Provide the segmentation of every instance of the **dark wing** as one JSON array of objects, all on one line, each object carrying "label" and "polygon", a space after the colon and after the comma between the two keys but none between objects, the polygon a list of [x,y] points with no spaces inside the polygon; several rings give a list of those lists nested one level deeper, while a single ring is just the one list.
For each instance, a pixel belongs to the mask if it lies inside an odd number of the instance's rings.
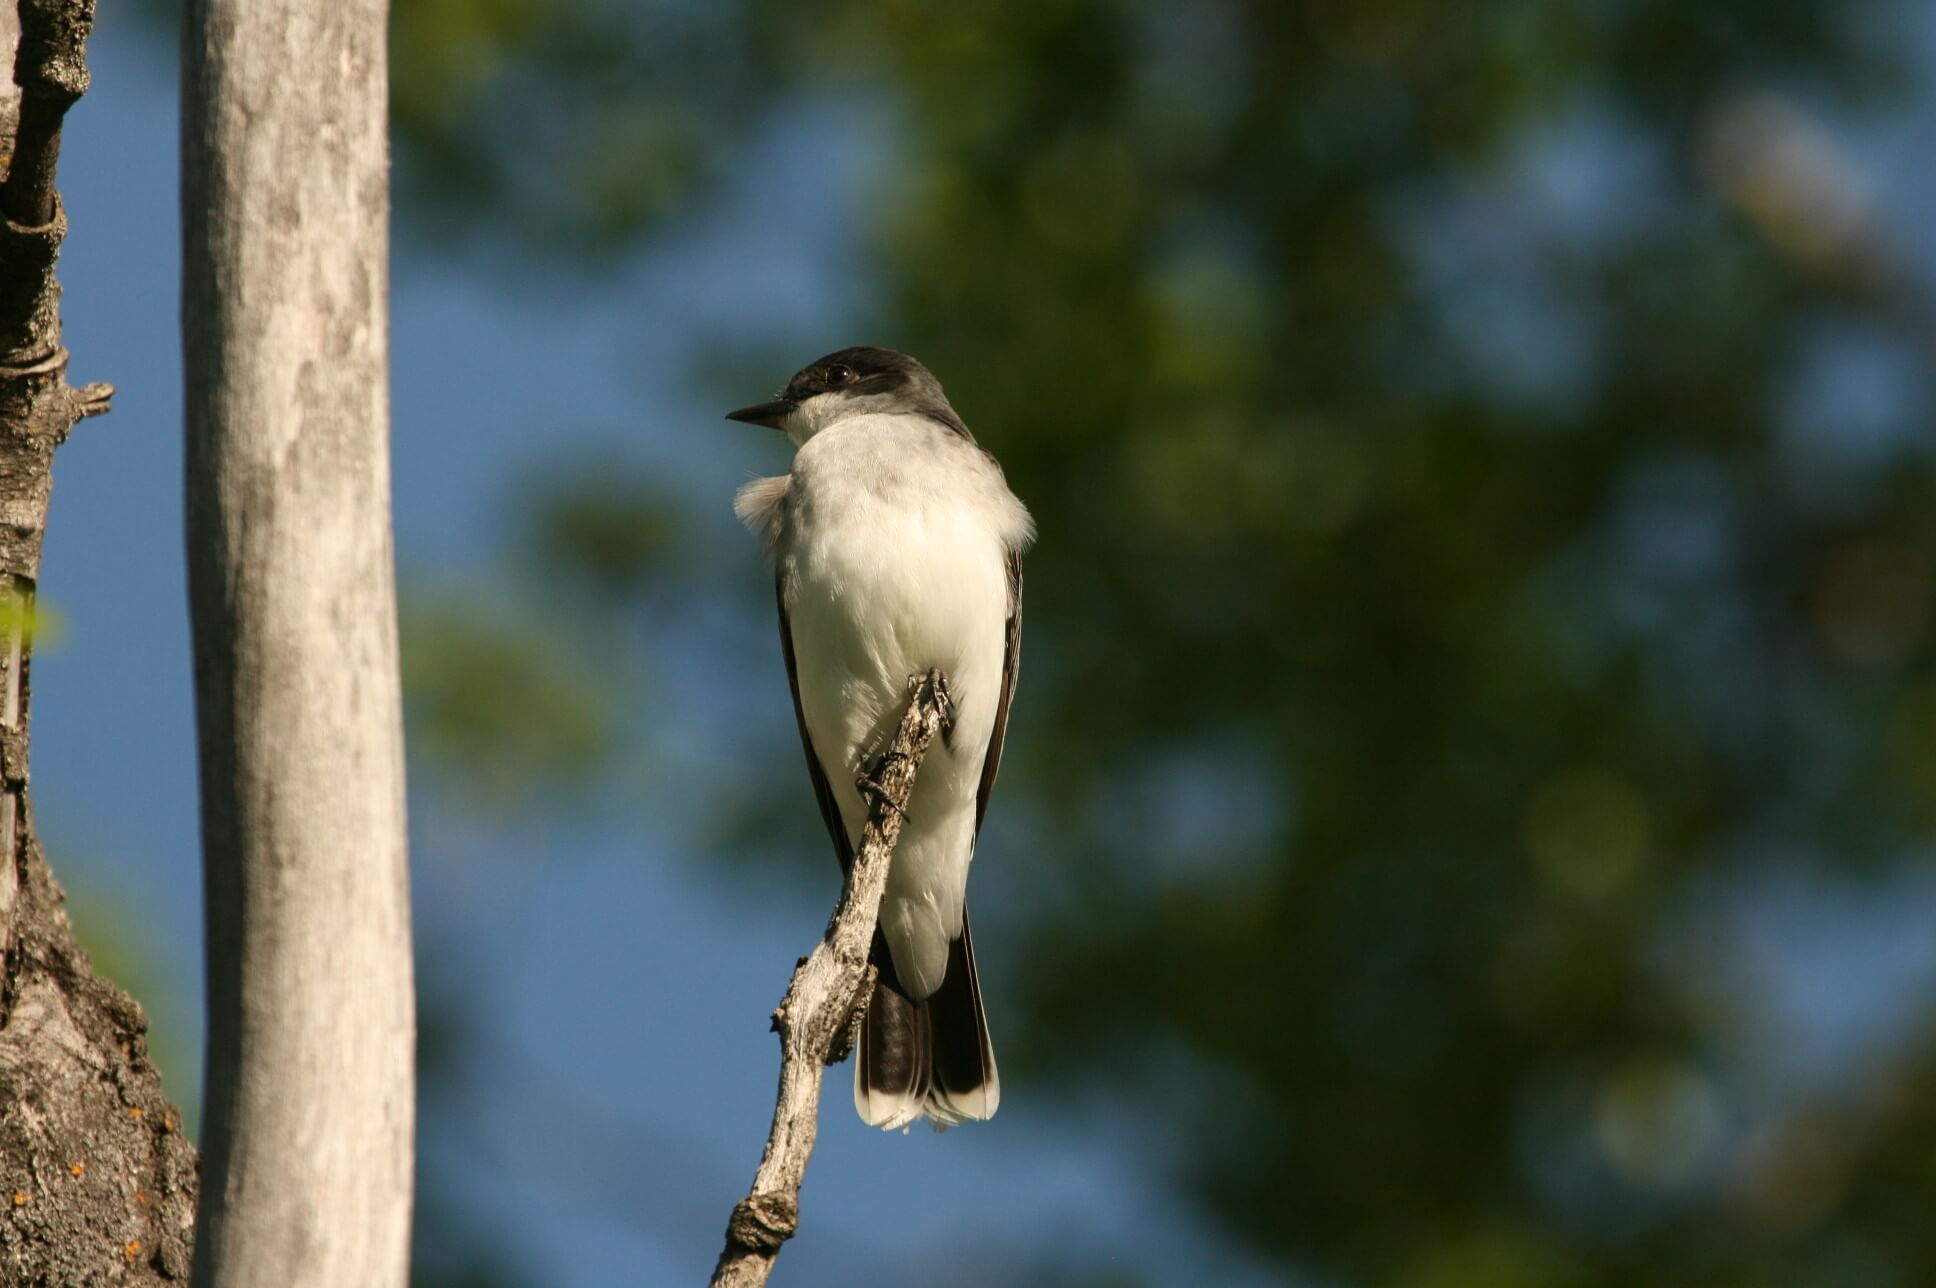
[{"label": "dark wing", "polygon": [[[844,874],[852,866],[853,852],[839,807],[812,742],[801,704],[795,652],[791,637],[789,612],[785,597],[784,574],[776,579],[779,626],[787,675],[800,735],[816,798]],[[992,772],[985,770],[983,793],[992,781]],[[1003,717],[998,715],[998,732]],[[1006,701],[1004,697],[1003,712],[1005,717]],[[1011,642],[1015,636],[1011,625]]]},{"label": "dark wing", "polygon": [[1023,581],[1021,555],[1018,550],[1011,550],[1008,555],[1007,568],[1009,607],[1006,625],[1006,644],[1001,691],[977,796],[976,821],[977,836],[995,783],[1003,748],[1011,701],[1019,669],[1019,653],[1022,619],[1022,602]]}]

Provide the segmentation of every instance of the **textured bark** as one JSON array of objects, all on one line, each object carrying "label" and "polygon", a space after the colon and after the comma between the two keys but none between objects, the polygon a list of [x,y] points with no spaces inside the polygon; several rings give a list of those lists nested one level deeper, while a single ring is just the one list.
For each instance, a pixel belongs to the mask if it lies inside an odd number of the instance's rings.
[{"label": "textured bark", "polygon": [[[8,75],[0,85],[0,158],[11,158],[17,125],[20,94],[19,88]],[[19,35],[20,24],[17,3],[0,3],[0,64],[11,69]],[[0,175],[4,175],[6,168],[5,162],[0,160]]]},{"label": "textured bark", "polygon": [[937,670],[911,679],[909,703],[895,739],[872,776],[873,803],[860,846],[821,943],[799,963],[772,1022],[781,1042],[782,1060],[775,1111],[764,1153],[749,1195],[736,1205],[729,1220],[725,1244],[711,1281],[715,1288],[748,1288],[766,1283],[781,1247],[797,1230],[800,1190],[817,1135],[818,1105],[825,1068],[848,1055],[873,978],[868,959],[893,851],[920,763],[932,741],[952,720],[946,677]]},{"label": "textured bark", "polygon": [[413,1151],[414,1019],[407,884],[403,760],[388,466],[386,6],[379,0],[190,0],[184,11],[184,326],[187,387],[187,522],[202,781],[209,1022],[202,1205],[194,1282],[233,1288],[381,1288],[406,1282]]},{"label": "textured bark", "polygon": [[146,1055],[146,1020],[133,1000],[94,973],[71,933],[58,888],[36,840],[28,791],[29,635],[55,450],[78,420],[106,410],[111,391],[103,384],[76,390],[66,384],[68,354],[61,344],[55,260],[67,226],[54,189],[61,121],[88,84],[83,50],[94,12],[90,0],[6,0],[0,7],[0,47],[12,51],[14,91],[0,96],[0,153],[10,157],[0,195],[0,948],[5,948],[0,1006],[0,1282],[10,1285],[153,1284],[186,1276],[196,1197],[195,1155]]}]

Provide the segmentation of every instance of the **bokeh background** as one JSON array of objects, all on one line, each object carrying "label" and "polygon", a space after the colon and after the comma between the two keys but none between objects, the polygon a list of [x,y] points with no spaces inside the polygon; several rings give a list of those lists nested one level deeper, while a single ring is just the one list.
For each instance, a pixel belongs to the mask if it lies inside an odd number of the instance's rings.
[{"label": "bokeh background", "polygon": [[[454,1288],[699,1282],[764,1138],[777,1053],[765,1017],[830,906],[836,875],[802,770],[759,555],[729,515],[736,484],[786,466],[780,439],[719,420],[825,350],[870,341],[922,356],[1038,518],[1016,722],[972,890],[1006,1104],[990,1125],[881,1137],[851,1118],[839,1069],[783,1281],[801,1285],[1805,1285],[1906,1288],[1936,1280],[1936,164],[1936,11],[1916,0],[1119,0],[786,4],[762,0],[395,0],[395,465],[405,622],[424,1067],[418,1283]],[[36,657],[36,795],[49,845],[96,957],[149,1005],[170,1090],[193,1111],[201,1030],[193,740],[180,542],[175,47],[167,6],[103,6],[90,92],[65,132],[66,313],[77,378],[117,382],[115,415],[83,427],[62,455],[42,593],[62,625]]]}]

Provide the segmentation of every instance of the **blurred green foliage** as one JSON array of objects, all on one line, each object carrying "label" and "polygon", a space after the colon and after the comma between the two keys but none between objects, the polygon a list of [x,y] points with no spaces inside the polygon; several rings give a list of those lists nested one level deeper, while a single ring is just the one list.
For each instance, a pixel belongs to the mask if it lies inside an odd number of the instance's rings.
[{"label": "blurred green foliage", "polygon": [[414,748],[469,796],[469,805],[499,810],[530,805],[535,794],[581,778],[611,750],[613,712],[602,695],[583,681],[582,647],[569,630],[546,619],[539,608],[512,597],[445,587],[406,591],[401,633],[407,721]]},{"label": "blurred green foliage", "polygon": [[[855,229],[880,307],[851,333],[800,336],[795,362],[852,341],[892,343],[933,366],[1039,519],[1021,700],[978,890],[1019,971],[994,966],[1012,1067],[1132,1124],[1221,1231],[1288,1269],[1402,1287],[1922,1283],[1936,1279],[1936,1047],[1927,1003],[1910,997],[1885,1049],[1803,1080],[1776,986],[1729,955],[1764,886],[1890,894],[1928,867],[1936,810],[1931,328],[1914,266],[1819,114],[1878,120],[1929,83],[1895,54],[1911,7],[1823,0],[1508,0],[1478,7],[1397,0],[727,4],[400,0],[394,86],[409,214],[439,233],[505,234],[559,262],[645,236],[804,101],[838,99],[892,123],[874,224]],[[720,535],[595,480],[541,503],[522,556],[589,590],[572,620],[627,613],[674,571],[666,551]],[[542,612],[505,655],[412,669],[421,703],[481,717],[477,674],[529,673],[542,692],[554,637]],[[600,711],[560,697],[554,729],[428,726],[430,749],[503,742],[583,767],[604,750]],[[476,623],[432,619],[419,640],[478,647]],[[740,392],[786,375],[755,366]]]}]

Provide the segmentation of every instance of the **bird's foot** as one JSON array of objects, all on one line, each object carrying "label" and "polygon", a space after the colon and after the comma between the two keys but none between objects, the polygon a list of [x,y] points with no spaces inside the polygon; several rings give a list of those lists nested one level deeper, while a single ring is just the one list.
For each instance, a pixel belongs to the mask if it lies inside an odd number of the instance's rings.
[{"label": "bird's foot", "polygon": [[933,669],[910,676],[908,686],[910,697],[917,695],[924,685],[929,687],[940,718],[940,731],[945,742],[950,739],[956,722],[957,711],[947,674],[939,669]]},{"label": "bird's foot", "polygon": [[905,824],[908,817],[906,810],[894,800],[886,787],[871,773],[863,773],[856,778],[856,785],[861,794],[876,804],[884,805],[899,815]]}]

